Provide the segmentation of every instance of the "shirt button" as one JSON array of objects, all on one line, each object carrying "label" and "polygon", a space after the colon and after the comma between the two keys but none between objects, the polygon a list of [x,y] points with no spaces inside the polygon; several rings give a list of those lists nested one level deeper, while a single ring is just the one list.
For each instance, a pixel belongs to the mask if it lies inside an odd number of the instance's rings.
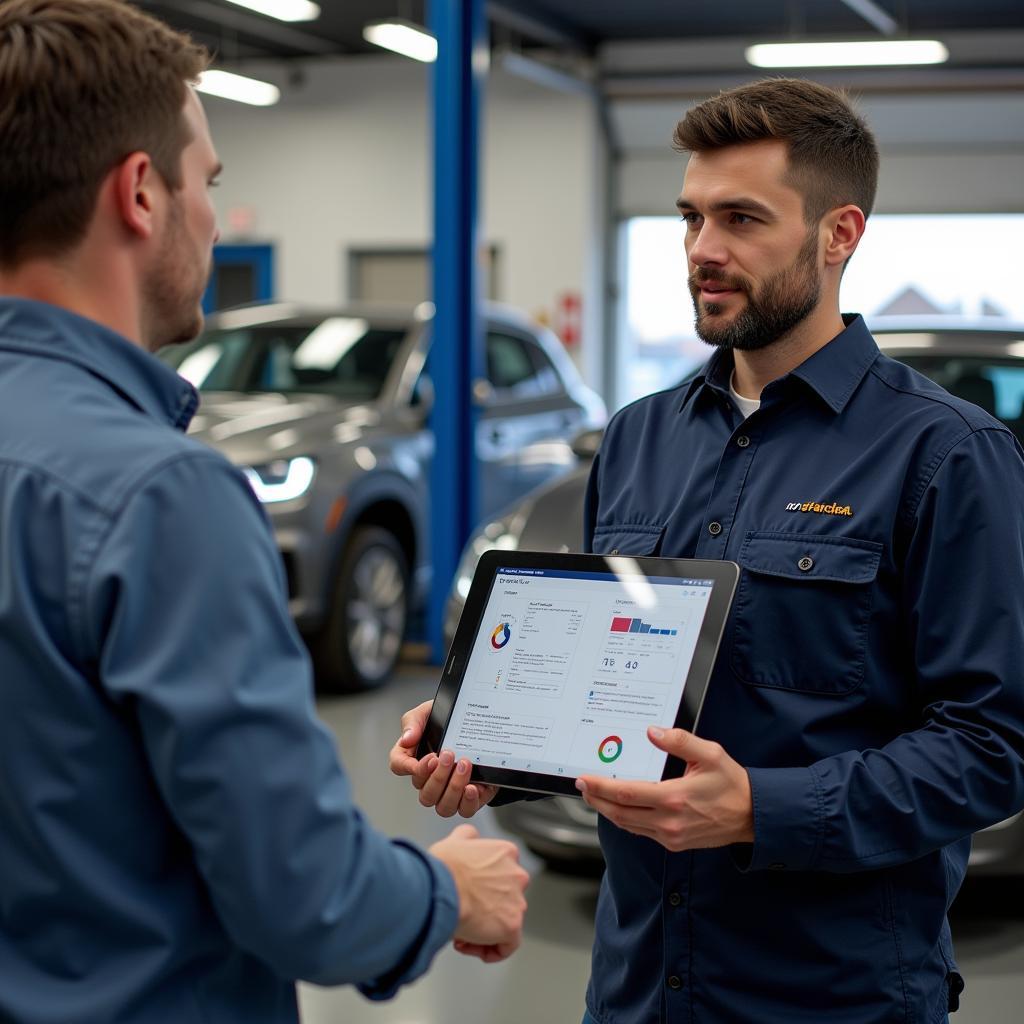
[{"label": "shirt button", "polygon": [[722,526],[718,521],[713,521],[708,526],[708,532],[713,536],[718,536],[722,531]]},{"label": "shirt button", "polygon": [[673,892],[669,895],[668,900],[671,906],[676,907],[680,905],[682,901],[680,894],[676,892]]},{"label": "shirt button", "polygon": [[813,567],[814,563],[813,559],[808,556],[804,556],[797,562],[798,568],[802,571],[807,572]]},{"label": "shirt button", "polygon": [[749,446],[750,442],[750,438],[745,435],[740,435],[736,440],[737,445],[741,448],[745,448]]},{"label": "shirt button", "polygon": [[668,979],[668,984],[671,989],[678,990],[682,988],[683,983],[681,977],[672,974]]}]

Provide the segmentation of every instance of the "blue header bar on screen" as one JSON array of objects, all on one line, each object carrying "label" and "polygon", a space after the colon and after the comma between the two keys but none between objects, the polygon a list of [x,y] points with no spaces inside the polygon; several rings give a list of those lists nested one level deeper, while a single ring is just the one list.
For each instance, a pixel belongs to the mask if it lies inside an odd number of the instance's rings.
[{"label": "blue header bar on screen", "polygon": [[[591,582],[607,581],[612,582],[620,582],[624,578],[624,574],[524,568],[499,567],[495,573],[500,576],[537,577],[577,580]],[[661,576],[650,576],[642,574],[636,574],[629,577],[645,580],[652,584],[694,586],[712,588],[714,580]]]}]

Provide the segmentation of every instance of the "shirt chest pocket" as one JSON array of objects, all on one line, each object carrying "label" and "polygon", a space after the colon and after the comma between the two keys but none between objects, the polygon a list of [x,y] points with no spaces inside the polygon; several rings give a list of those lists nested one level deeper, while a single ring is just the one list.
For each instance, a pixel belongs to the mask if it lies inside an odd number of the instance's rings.
[{"label": "shirt chest pocket", "polygon": [[738,678],[750,685],[834,695],[849,693],[859,686],[864,676],[868,624],[874,600],[875,583],[883,545],[870,541],[809,535],[749,532],[737,558],[743,569],[734,604],[730,665]]},{"label": "shirt chest pocket", "polygon": [[655,524],[613,524],[595,527],[592,547],[595,554],[616,555],[655,556],[659,554],[665,526]]}]

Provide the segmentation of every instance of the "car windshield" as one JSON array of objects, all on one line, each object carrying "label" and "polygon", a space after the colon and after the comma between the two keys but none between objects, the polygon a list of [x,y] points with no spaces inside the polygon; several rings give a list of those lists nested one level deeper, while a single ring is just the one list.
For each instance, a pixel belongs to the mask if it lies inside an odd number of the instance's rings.
[{"label": "car windshield", "polygon": [[1011,357],[989,357],[975,355],[900,352],[895,358],[927,376],[951,393],[975,404],[1005,422],[1018,437],[1024,440],[1024,360]]},{"label": "car windshield", "polygon": [[161,350],[160,357],[201,391],[228,391],[248,393],[283,392],[318,392],[362,400],[378,398],[405,334],[405,329],[376,327],[359,318],[333,317],[311,324],[254,325],[236,329],[209,330],[194,342]]}]

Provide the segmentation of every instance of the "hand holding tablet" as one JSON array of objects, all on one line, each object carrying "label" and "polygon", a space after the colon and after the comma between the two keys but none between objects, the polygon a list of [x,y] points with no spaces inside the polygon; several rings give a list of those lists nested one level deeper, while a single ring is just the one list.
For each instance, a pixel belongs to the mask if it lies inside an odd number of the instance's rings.
[{"label": "hand holding tablet", "polygon": [[645,734],[647,724],[672,722],[689,730],[695,725],[739,573],[730,562],[491,551],[481,559],[417,754],[421,759],[445,747],[472,761],[471,782],[579,796],[574,780],[582,774],[652,782],[680,775],[684,764],[652,744]]}]

